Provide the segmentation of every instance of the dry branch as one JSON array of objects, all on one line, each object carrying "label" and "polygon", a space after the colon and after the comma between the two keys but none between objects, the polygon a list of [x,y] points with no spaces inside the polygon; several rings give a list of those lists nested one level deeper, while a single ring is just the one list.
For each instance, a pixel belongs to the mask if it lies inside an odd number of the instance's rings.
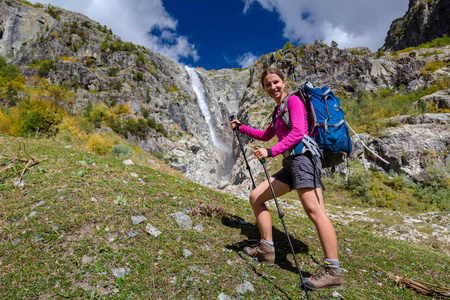
[{"label": "dry branch", "polygon": [[[26,147],[24,142],[18,140],[18,146],[19,144],[18,150],[16,155],[3,141],[0,141],[1,148],[6,148],[7,154],[4,150],[0,151],[0,159],[6,159],[11,161],[4,167],[0,170],[0,174],[7,170],[11,168],[17,163],[25,163],[25,166],[16,174],[19,174],[18,181],[21,181],[26,171],[31,167],[47,159],[46,157],[42,159],[38,159],[32,156],[27,152]],[[25,156],[23,155],[21,156],[24,152]]]},{"label": "dry branch", "polygon": [[422,294],[430,296],[437,297],[441,299],[450,299],[450,288],[444,287],[439,283],[438,285],[429,283],[423,281],[397,276],[385,271],[378,267],[379,266],[373,265],[377,268],[382,272],[386,274],[389,279],[395,280],[397,286],[401,287],[404,286],[408,289],[411,289]]}]

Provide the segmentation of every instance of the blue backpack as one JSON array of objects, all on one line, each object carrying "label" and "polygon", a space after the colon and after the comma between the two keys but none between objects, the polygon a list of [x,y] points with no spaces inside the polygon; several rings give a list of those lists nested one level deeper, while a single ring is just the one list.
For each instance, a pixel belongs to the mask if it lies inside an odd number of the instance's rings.
[{"label": "blue backpack", "polygon": [[280,115],[284,122],[290,127],[292,127],[287,104],[289,97],[294,94],[298,96],[303,102],[307,113],[308,131],[309,136],[305,136],[297,146],[293,148],[291,154],[302,154],[308,151],[321,158],[323,168],[333,167],[348,160],[348,156],[352,151],[352,143],[348,129],[345,123],[344,113],[340,105],[338,97],[334,95],[333,91],[325,86],[321,88],[316,86],[310,82],[303,83],[301,88],[292,92],[285,97],[280,105]]}]

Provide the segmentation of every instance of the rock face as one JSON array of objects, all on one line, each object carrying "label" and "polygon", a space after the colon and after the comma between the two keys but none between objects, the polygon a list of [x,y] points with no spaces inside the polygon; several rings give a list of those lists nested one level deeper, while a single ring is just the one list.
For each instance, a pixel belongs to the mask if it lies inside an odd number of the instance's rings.
[{"label": "rock face", "polygon": [[[354,149],[352,157],[358,157],[375,162],[379,166],[386,171],[392,170],[398,173],[404,173],[416,181],[421,181],[423,172],[427,164],[434,163],[444,165],[447,158],[450,147],[450,132],[448,128],[450,121],[450,113],[444,113],[442,114],[426,114],[418,116],[399,116],[390,120],[391,124],[396,124],[397,126],[387,129],[378,137],[372,137],[367,134],[361,134],[352,138]],[[382,157],[388,161],[390,165],[385,165],[364,148],[359,140],[359,137],[368,146]]]},{"label": "rock face", "polygon": [[[394,88],[403,86],[407,92],[430,86],[450,74],[449,68],[443,68],[434,73],[422,72],[428,62],[449,60],[450,48],[441,48],[431,56],[401,53],[396,57],[377,57],[366,48],[342,49],[319,43],[274,52],[264,56],[248,69],[242,70],[225,69],[208,71],[201,68],[194,68],[204,87],[204,96],[214,128],[224,146],[219,148],[213,145],[210,129],[197,102],[197,96],[191,85],[191,78],[184,67],[169,59],[141,46],[123,42],[104,26],[82,15],[57,8],[43,8],[31,6],[15,0],[5,2],[0,0],[0,55],[6,57],[9,63],[16,64],[27,79],[38,75],[38,63],[43,60],[52,60],[56,67],[44,76],[52,84],[69,87],[77,96],[72,113],[82,113],[89,103],[104,103],[111,107],[118,104],[129,105],[133,117],[152,119],[163,126],[167,134],[152,128],[147,128],[147,137],[143,139],[133,135],[123,136],[126,140],[137,143],[144,150],[163,157],[175,168],[181,171],[190,179],[204,185],[246,196],[250,185],[248,173],[237,143],[228,125],[230,115],[234,115],[245,124],[262,129],[269,125],[268,115],[272,112],[274,104],[260,88],[259,75],[264,68],[275,65],[287,75],[287,80],[293,87],[308,79],[319,85],[327,85],[347,97],[354,97],[359,93],[385,87]],[[387,171],[391,168],[420,179],[421,169],[431,153],[438,153],[436,157],[441,161],[445,158],[440,153],[449,153],[448,117],[418,116],[413,123],[409,117],[400,117],[395,121],[402,126],[389,129],[382,137],[365,137],[367,144],[377,150],[391,162],[392,166],[378,165]],[[448,92],[442,91],[418,100],[417,105],[424,103],[435,103],[445,109],[448,105]],[[248,145],[245,150],[254,176],[258,177],[262,172],[259,162],[252,157],[252,150]],[[356,150],[355,155],[369,161],[376,161],[363,150]],[[427,5],[444,5],[442,1],[427,1]],[[251,142],[250,138],[242,137],[244,144]],[[424,53],[436,49],[420,49]],[[233,153],[226,153],[225,149],[232,149]],[[423,150],[417,152],[417,144]]]},{"label": "rock face", "polygon": [[414,47],[432,40],[439,37],[450,34],[450,2],[446,0],[410,0],[408,10],[405,15],[401,18],[394,20],[383,45],[382,50],[391,50],[396,51],[410,47]]}]

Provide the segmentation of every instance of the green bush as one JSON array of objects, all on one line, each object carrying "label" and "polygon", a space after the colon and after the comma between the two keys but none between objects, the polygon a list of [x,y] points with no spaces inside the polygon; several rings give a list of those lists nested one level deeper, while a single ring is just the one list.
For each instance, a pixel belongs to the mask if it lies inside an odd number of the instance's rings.
[{"label": "green bush", "polygon": [[117,76],[118,72],[120,71],[120,69],[116,67],[110,67],[108,70],[108,76],[113,77]]},{"label": "green bush", "polygon": [[107,123],[110,128],[116,133],[122,136],[123,136],[127,135],[127,131],[125,127],[123,122],[118,118],[112,116],[108,118]]},{"label": "green bush", "polygon": [[128,145],[124,144],[116,144],[112,149],[112,154],[120,158],[130,158],[132,154],[132,150]]},{"label": "green bush", "polygon": [[46,11],[49,15],[58,20],[60,19],[60,16],[59,16],[61,12],[58,8],[49,4],[46,9]]},{"label": "green bush", "polygon": [[162,135],[167,137],[168,135],[168,131],[165,129],[163,124],[159,123],[153,118],[149,118],[148,120],[147,118],[148,127],[152,128],[153,129],[162,134]]},{"label": "green bush", "polygon": [[44,77],[48,75],[48,74],[51,70],[55,70],[57,69],[56,65],[53,60],[42,60],[39,64],[38,75],[42,77]]},{"label": "green bush", "polygon": [[289,42],[288,42],[284,45],[283,50],[292,49],[295,47]]},{"label": "green bush", "polygon": [[128,132],[134,135],[138,138],[141,139],[145,139],[147,135],[147,121],[144,119],[138,119],[136,122],[134,119],[130,118],[126,121],[125,127],[127,131]]},{"label": "green bush", "polygon": [[51,136],[57,133],[57,127],[62,121],[65,115],[64,110],[58,106],[48,101],[30,101],[26,99],[19,104],[19,111],[21,111],[21,122],[20,135],[25,136],[38,132]]},{"label": "green bush", "polygon": [[96,106],[90,109],[89,113],[87,116],[90,121],[94,123],[94,125],[96,128],[100,128],[101,126],[102,121],[106,120],[108,117],[108,109],[106,106],[102,106],[98,105],[100,106]]},{"label": "green bush", "polygon": [[370,193],[371,185],[371,178],[370,173],[366,170],[364,166],[359,160],[360,159],[355,159],[352,163],[351,171],[348,177],[348,182],[347,180],[346,188],[350,191],[361,200],[361,204],[366,205],[373,204],[374,200],[372,194]]},{"label": "green bush", "polygon": [[2,83],[6,83],[15,79],[19,74],[17,71],[17,68],[13,65],[9,64],[9,66],[6,62],[6,59],[1,56],[0,57],[0,85],[1,87]]}]

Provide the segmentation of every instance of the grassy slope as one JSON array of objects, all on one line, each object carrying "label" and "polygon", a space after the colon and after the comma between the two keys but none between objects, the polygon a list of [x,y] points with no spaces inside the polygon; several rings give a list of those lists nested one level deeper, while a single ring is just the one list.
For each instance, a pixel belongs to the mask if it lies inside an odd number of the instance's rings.
[{"label": "grassy slope", "polygon": [[[246,201],[216,192],[186,180],[160,173],[148,167],[136,165],[126,166],[119,159],[103,157],[71,148],[50,140],[25,140],[27,152],[33,156],[48,159],[26,172],[24,188],[14,188],[10,170],[0,174],[0,299],[60,299],[64,298],[167,299],[193,297],[190,299],[217,299],[220,293],[237,296],[236,288],[245,280],[253,284],[256,291],[247,293],[244,298],[259,299],[304,299],[304,293],[299,287],[299,280],[278,216],[273,214],[276,240],[278,241],[276,267],[268,268],[245,256],[241,250],[258,236],[252,212]],[[345,270],[345,289],[338,292],[347,299],[422,299],[430,298],[395,286],[395,282],[379,272],[375,265],[390,273],[437,284],[433,277],[444,286],[450,287],[450,257],[420,246],[379,237],[347,227],[336,225],[342,266]],[[290,214],[287,209],[285,218],[305,277],[313,272],[323,257],[313,224],[303,215]],[[169,214],[180,211],[187,211],[202,203],[210,203],[209,208],[202,210],[205,214],[191,215],[194,225],[203,225],[204,231],[181,230]],[[1,137],[0,152],[5,152],[6,146],[17,150],[17,138]],[[332,298],[332,291],[310,292],[310,299]],[[130,273],[123,278],[116,278],[111,274],[114,268],[130,268]],[[163,233],[156,238],[146,233],[146,223],[150,223]],[[144,215],[148,220],[138,225],[132,225],[131,216]],[[194,254],[188,257],[182,256],[185,248]],[[129,232],[139,232],[137,237],[128,237]],[[8,161],[1,159],[0,170]],[[203,245],[208,245],[211,250],[204,250]],[[36,206],[42,200],[44,205]],[[138,174],[138,179],[130,173]]]}]

